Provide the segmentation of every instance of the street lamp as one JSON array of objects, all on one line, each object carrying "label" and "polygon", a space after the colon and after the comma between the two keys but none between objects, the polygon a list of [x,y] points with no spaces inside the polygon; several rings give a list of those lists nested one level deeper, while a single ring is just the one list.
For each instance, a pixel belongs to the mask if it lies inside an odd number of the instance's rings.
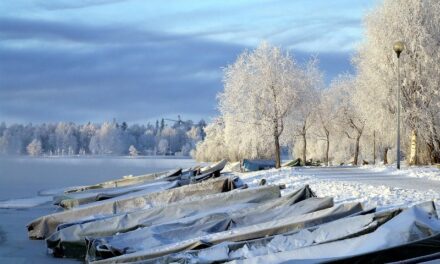
[{"label": "street lamp", "polygon": [[405,45],[403,41],[398,41],[394,43],[393,48],[397,56],[398,66],[397,65],[398,79],[397,100],[397,169],[400,169],[400,117],[400,112],[401,104],[400,95],[401,91],[400,70],[400,55],[404,49]]}]

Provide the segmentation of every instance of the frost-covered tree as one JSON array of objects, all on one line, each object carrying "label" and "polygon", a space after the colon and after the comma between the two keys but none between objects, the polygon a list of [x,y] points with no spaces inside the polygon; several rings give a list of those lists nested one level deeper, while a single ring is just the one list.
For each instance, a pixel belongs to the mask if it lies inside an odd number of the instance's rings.
[{"label": "frost-covered tree", "polygon": [[[296,150],[302,149],[294,156],[300,156],[304,164],[307,160],[307,140],[309,137],[309,129],[313,126],[316,121],[316,112],[319,101],[319,92],[324,88],[323,76],[318,67],[318,60],[315,58],[310,60],[303,71],[302,82],[302,88],[297,90],[299,99],[292,114],[288,119],[288,127],[289,127],[287,135],[295,140],[293,142]],[[301,148],[297,147],[301,144]]]},{"label": "frost-covered tree", "polygon": [[78,144],[77,129],[73,123],[67,123],[61,122],[56,126],[55,133],[55,145],[56,143],[55,149],[59,156],[60,155],[66,155],[71,153],[72,152],[77,153],[78,148]]},{"label": "frost-covered tree", "polygon": [[314,115],[315,121],[314,128],[314,135],[316,138],[317,143],[321,141],[325,141],[324,160],[329,167],[330,163],[330,147],[331,137],[337,133],[336,128],[337,115],[338,105],[337,95],[330,89],[326,89],[321,91],[319,103],[315,109]]},{"label": "frost-covered tree", "polygon": [[19,155],[24,153],[25,151],[25,146],[27,146],[27,137],[25,136],[24,129],[24,125],[14,124],[7,128],[3,133],[3,135],[0,141],[0,149],[2,154],[6,154]]},{"label": "frost-covered tree", "polygon": [[350,75],[341,75],[332,82],[330,90],[337,95],[338,107],[337,111],[338,117],[338,124],[340,131],[346,135],[349,139],[354,141],[353,158],[353,164],[358,166],[358,161],[360,149],[360,141],[364,131],[366,122],[364,117],[360,111],[358,106],[357,101],[363,99],[356,97],[357,84],[355,77]]},{"label": "frost-covered tree", "polygon": [[419,137],[419,142],[426,146],[428,161],[435,162],[440,162],[440,137],[438,132],[440,128],[439,106],[440,98],[439,93],[440,81],[438,77],[440,70],[440,51],[439,47],[440,39],[440,1],[434,0],[385,0],[367,15],[365,21],[365,41],[360,45],[354,61],[358,72],[358,80],[365,89],[362,95],[365,101],[363,105],[363,111],[368,112],[378,120],[377,124],[371,123],[375,131],[385,131],[381,137],[385,150],[394,145],[386,143],[391,135],[396,136],[384,129],[384,124],[391,124],[395,122],[397,77],[397,58],[392,49],[393,43],[398,40],[402,40],[406,43],[404,51],[401,55],[402,75],[402,119],[407,139],[409,130]]},{"label": "frost-covered tree", "polygon": [[169,143],[167,139],[160,139],[159,143],[158,144],[158,149],[159,153],[164,155],[168,153],[169,149]]},{"label": "frost-covered tree", "polygon": [[128,148],[132,145],[141,153],[153,155],[157,152],[158,144],[161,139],[165,139],[173,144],[169,150],[169,154],[188,155],[195,148],[195,144],[204,137],[203,126],[204,128],[204,122],[196,124],[190,120],[182,121],[181,124],[170,127],[164,124],[163,132],[158,134],[159,122],[156,129],[156,127],[148,123],[147,126],[139,124],[134,124],[130,126],[124,122],[120,126],[115,120],[112,122],[106,122],[102,124],[94,124],[90,123],[77,125],[73,123],[58,123],[34,125],[30,124],[25,125],[17,124],[13,124],[9,126],[4,123],[0,123],[0,154],[9,155],[13,155],[28,154],[26,147],[30,144],[33,139],[40,139],[42,147],[42,153],[49,155],[81,155],[94,154],[117,155],[125,155],[129,153]]},{"label": "frost-covered tree", "polygon": [[124,130],[114,121],[112,122],[104,122],[97,133],[91,138],[90,145],[89,147],[93,154],[98,154],[117,155],[126,154],[129,147],[132,141]]},{"label": "frost-covered tree", "polygon": [[206,136],[204,140],[197,143],[196,149],[192,152],[192,156],[199,161],[215,161],[220,160],[225,158],[229,158],[227,148],[225,142],[225,124],[222,118],[218,118],[206,126],[204,130],[206,134]]},{"label": "frost-covered tree", "polygon": [[132,156],[138,156],[138,152],[136,148],[132,145],[131,144],[128,150],[131,157]]},{"label": "frost-covered tree", "polygon": [[28,154],[32,156],[38,156],[42,154],[42,145],[41,140],[37,139],[33,139],[31,143],[28,145],[26,149]]},{"label": "frost-covered tree", "polygon": [[[268,142],[272,142],[274,156],[275,154],[276,167],[280,167],[280,137],[283,133],[285,126],[286,119],[297,102],[297,98],[298,90],[302,88],[302,72],[300,68],[289,54],[276,47],[263,43],[253,51],[245,51],[238,57],[235,63],[226,67],[224,73],[224,90],[219,96],[220,106],[220,110],[223,116],[228,117],[225,121],[235,125],[235,127],[240,127],[242,123],[247,127],[252,127],[246,134],[240,133],[236,133],[235,137],[257,137]],[[225,128],[228,129],[228,123]]]}]

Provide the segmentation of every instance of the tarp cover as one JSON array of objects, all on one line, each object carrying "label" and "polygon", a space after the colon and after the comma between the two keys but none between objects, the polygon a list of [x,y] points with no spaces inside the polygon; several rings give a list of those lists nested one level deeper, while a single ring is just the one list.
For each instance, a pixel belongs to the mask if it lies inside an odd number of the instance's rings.
[{"label": "tarp cover", "polygon": [[276,167],[275,166],[275,162],[274,160],[270,160],[254,159],[256,160],[243,159],[242,164],[243,170],[246,171],[256,171],[272,168]]},{"label": "tarp cover", "polygon": [[[417,205],[405,210],[379,227],[373,232],[363,235],[343,240],[290,250],[278,253],[237,261],[234,263],[296,263],[299,261],[304,262],[308,260],[312,263],[328,261],[335,261],[338,259],[345,259],[349,263],[356,263],[361,260],[371,263],[367,256],[362,258],[359,255],[376,252],[385,249],[403,245],[410,242],[428,238],[440,233],[440,222],[437,216],[433,202],[429,202]],[[350,256],[354,257],[346,259]]]},{"label": "tarp cover", "polygon": [[71,188],[66,191],[67,193],[80,192],[93,189],[110,188],[127,186],[135,184],[143,183],[149,181],[160,179],[181,174],[182,170],[179,168],[174,170],[162,172],[151,173],[143,175],[135,176],[124,176],[123,178],[104,182],[92,185],[82,186],[75,188]]},{"label": "tarp cover", "polygon": [[228,160],[224,159],[218,162],[202,168],[200,169],[200,173],[203,174],[211,173],[215,172],[219,170],[221,171],[226,165]]},{"label": "tarp cover", "polygon": [[167,204],[181,200],[186,197],[195,196],[199,197],[204,195],[229,191],[234,189],[232,178],[226,177],[222,177],[209,180],[204,182],[163,191],[143,193],[143,191],[135,192],[110,199],[96,202],[76,207],[71,210],[56,213],[41,217],[28,224],[28,234],[30,238],[37,239],[42,239],[47,237],[55,231],[57,226],[63,223],[67,223],[86,218],[90,218],[106,216],[126,212]]},{"label": "tarp cover", "polygon": [[290,195],[274,200],[269,201],[250,208],[246,208],[239,210],[232,210],[199,216],[194,216],[163,224],[140,229],[125,233],[109,237],[96,239],[91,242],[89,255],[94,259],[96,255],[108,257],[109,255],[116,256],[141,250],[178,242],[205,235],[239,228],[269,221],[273,219],[285,218],[312,212],[333,206],[332,198],[312,198],[305,200],[299,200],[298,194],[303,193],[301,190]]},{"label": "tarp cover", "polygon": [[[62,195],[55,196],[54,203],[57,204],[66,209],[70,209],[77,206],[93,202],[112,198],[126,194],[142,190],[146,193],[159,191],[173,188],[189,184],[197,183],[220,176],[220,170],[224,167],[223,163],[217,163],[217,165],[204,170],[203,174],[199,175],[194,175],[195,171],[189,170],[176,176],[177,173],[173,172],[155,179],[146,181],[140,181],[140,184],[129,185],[121,187],[90,189],[85,191],[72,193],[66,193]],[[178,181],[176,185],[167,183],[173,181]],[[239,185],[237,181],[234,181],[235,185]],[[241,186],[236,187],[240,188]]]},{"label": "tarp cover", "polygon": [[[195,249],[201,246],[207,246],[220,243],[226,241],[237,241],[248,240],[287,232],[304,228],[304,227],[316,225],[332,221],[339,218],[361,212],[363,209],[361,203],[349,203],[314,212],[265,222],[240,228],[233,230],[211,234],[195,238],[184,241],[141,251],[107,259],[99,260],[92,263],[123,263],[140,261],[150,259],[185,250]],[[309,199],[303,202],[305,207]]]},{"label": "tarp cover", "polygon": [[[195,217],[199,217],[213,213],[219,213],[243,208],[252,207],[259,203],[271,200],[283,201],[276,199],[281,196],[280,191],[278,186],[265,186],[256,188],[239,190],[234,190],[230,192],[211,194],[201,197],[188,197],[180,201],[161,206],[117,215],[93,221],[69,225],[59,230],[47,239],[47,244],[49,248],[53,249],[55,254],[60,256],[79,257],[85,255],[85,237],[100,237],[112,235],[120,232],[124,232],[141,227],[145,227],[189,216]],[[308,186],[307,186],[290,195],[298,200],[303,200],[313,195]]]},{"label": "tarp cover", "polygon": [[112,198],[126,194],[143,190],[145,193],[150,192],[155,192],[172,188],[177,187],[182,184],[175,185],[175,183],[171,183],[167,181],[154,181],[152,182],[121,187],[94,189],[82,192],[69,193],[54,197],[54,204],[57,204],[64,208],[69,209],[80,205],[98,201]]},{"label": "tarp cover", "polygon": [[330,242],[357,236],[373,231],[380,225],[384,223],[400,212],[400,210],[386,211],[388,212],[375,213],[363,212],[364,214],[351,215],[328,223],[278,235],[257,239],[238,242],[226,242],[204,249],[187,251],[173,254],[159,258],[153,259],[145,263],[213,263],[230,261],[236,259],[253,258],[251,257],[266,255],[302,247]]}]

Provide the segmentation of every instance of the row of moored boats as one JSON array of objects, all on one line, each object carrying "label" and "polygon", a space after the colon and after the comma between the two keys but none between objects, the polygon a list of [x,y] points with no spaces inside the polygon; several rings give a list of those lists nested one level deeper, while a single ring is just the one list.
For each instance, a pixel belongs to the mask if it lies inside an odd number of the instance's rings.
[{"label": "row of moored boats", "polygon": [[308,185],[281,195],[281,185],[263,185],[250,188],[237,176],[220,174],[227,161],[221,161],[210,166],[176,170],[137,176],[131,176],[92,185],[67,188],[54,196],[54,203],[62,207],[62,211],[41,217],[28,224],[28,234],[30,239],[45,239],[48,249],[54,256],[82,259],[90,263],[320,263],[328,262],[343,263],[384,263],[404,260],[404,263],[416,263],[440,258],[440,222],[433,202],[427,202],[407,208],[396,208],[378,212],[375,208],[366,208],[359,202],[335,204],[332,197],[317,197]]}]

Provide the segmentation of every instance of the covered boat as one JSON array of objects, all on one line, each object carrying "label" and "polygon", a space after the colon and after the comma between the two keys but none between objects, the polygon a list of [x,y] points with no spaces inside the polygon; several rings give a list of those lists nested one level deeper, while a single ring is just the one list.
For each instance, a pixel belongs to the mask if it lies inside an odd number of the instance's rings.
[{"label": "covered boat", "polygon": [[99,260],[92,263],[121,263],[142,261],[186,250],[195,249],[201,247],[207,247],[227,241],[239,241],[255,239],[271,235],[279,234],[298,229],[304,228],[304,226],[311,226],[320,224],[331,221],[357,213],[362,212],[363,208],[360,203],[350,203],[313,212],[274,220],[243,227],[232,231],[227,231],[211,234],[161,246],[151,248],[147,247],[142,250],[127,254],[107,259]]},{"label": "covered boat", "polygon": [[[184,186],[177,188],[154,192],[150,190],[144,190],[101,201],[96,202],[79,206],[67,211],[56,213],[41,217],[33,221],[27,226],[29,237],[33,239],[42,239],[46,238],[55,231],[58,225],[75,221],[86,218],[99,218],[126,212],[162,205],[181,200],[187,197],[194,196],[198,197],[214,193],[226,192],[234,189],[233,179],[229,177],[221,177],[199,183]],[[179,181],[174,181],[169,183],[177,185]]]},{"label": "covered boat", "polygon": [[[78,190],[74,192],[65,193],[54,197],[54,204],[59,205],[64,208],[69,209],[80,205],[112,198],[130,193],[148,189],[155,191],[164,190],[202,181],[219,176],[227,161],[223,160],[210,166],[208,166],[202,169],[189,169],[182,172],[181,168],[167,173],[152,174],[145,176],[128,177],[121,180],[116,180],[98,184],[93,187],[85,187],[82,191]],[[171,185],[168,183],[174,181],[178,181],[178,184]],[[115,187],[109,187],[113,185],[114,183]],[[155,176],[153,178],[149,176]],[[102,186],[99,188],[96,186]]]},{"label": "covered boat", "polygon": [[90,241],[88,256],[90,261],[92,256],[96,258],[102,256],[107,257],[110,255],[117,256],[142,250],[148,248],[150,249],[170,244],[182,242],[186,240],[193,239],[211,234],[238,230],[244,227],[265,223],[273,219],[281,219],[313,212],[331,207],[333,204],[332,198],[311,198],[306,200],[295,202],[296,198],[294,197],[281,198],[258,205],[254,207],[222,213],[216,213],[196,218],[182,219],[178,221],[135,230],[125,233],[109,237],[101,238]]},{"label": "covered boat", "polygon": [[[263,187],[248,189],[239,189],[223,193],[211,194],[201,197],[188,197],[182,200],[165,205],[116,215],[91,221],[86,221],[59,226],[57,231],[46,240],[48,248],[52,249],[55,256],[81,257],[85,256],[86,249],[85,238],[94,238],[107,236],[136,229],[142,227],[146,227],[172,221],[183,218],[191,217],[196,218],[216,213],[218,214],[229,211],[252,207],[263,202],[275,200],[281,196],[279,186],[263,186]],[[291,195],[299,200],[305,199],[313,194],[306,187]]]},{"label": "covered boat", "polygon": [[182,169],[180,168],[174,170],[154,173],[144,174],[146,175],[132,176],[133,175],[125,176],[120,179],[113,180],[91,185],[82,186],[71,188],[65,191],[68,193],[81,192],[93,189],[111,188],[127,186],[142,183],[149,181],[166,178],[169,177],[179,175],[182,173]]},{"label": "covered boat", "polygon": [[275,166],[275,161],[273,160],[253,159],[255,160],[246,159],[243,159],[242,164],[242,170],[245,171],[256,171],[268,169],[276,167]]}]

